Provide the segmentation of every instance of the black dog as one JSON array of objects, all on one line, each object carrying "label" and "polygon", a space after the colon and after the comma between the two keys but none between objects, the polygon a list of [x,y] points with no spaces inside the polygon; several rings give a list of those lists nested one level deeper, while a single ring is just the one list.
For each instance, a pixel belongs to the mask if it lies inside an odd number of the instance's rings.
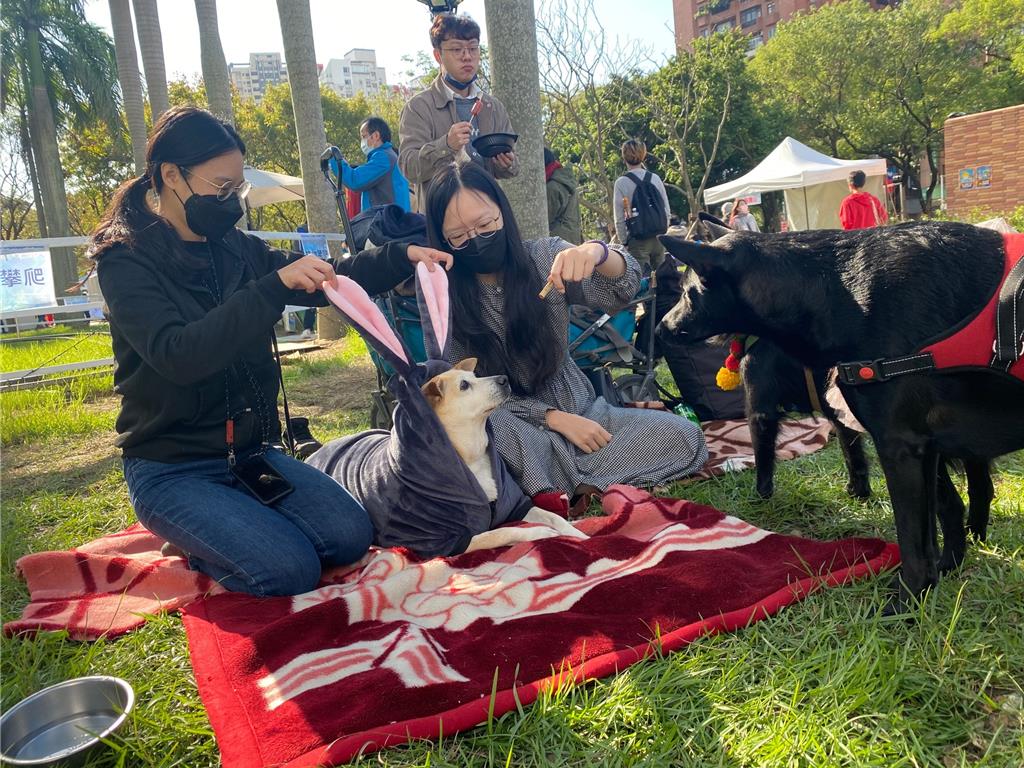
[{"label": "black dog", "polygon": [[[969,225],[932,222],[849,232],[817,231],[771,235],[735,232],[708,246],[670,237],[660,238],[672,254],[689,266],[680,303],[663,320],[662,332],[698,339],[729,332],[754,334],[774,341],[786,353],[812,369],[825,369],[849,361],[902,360],[981,312],[1001,282],[1006,262],[1002,235]],[[989,506],[982,497],[991,480],[977,476],[990,459],[1024,447],[1024,386],[1021,381],[995,369],[965,368],[945,371],[880,374],[878,382],[861,385],[843,379],[839,387],[856,417],[871,433],[888,483],[902,558],[902,580],[897,608],[937,582],[939,569],[958,566],[965,554],[964,508],[946,469],[945,460],[961,459],[973,473],[970,526],[982,538]],[[938,559],[936,516],[945,534],[943,558]],[[874,372],[877,364],[869,362],[857,370]]]},{"label": "black dog", "polygon": [[[846,490],[852,497],[865,498],[870,496],[869,468],[863,445],[863,434],[844,426],[826,399],[828,370],[810,371],[767,339],[759,339],[748,346],[741,358],[740,370],[744,410],[750,432],[755,460],[757,494],[766,499],[773,495],[777,440],[780,421],[784,412],[822,413],[832,424],[842,451],[848,475]],[[657,296],[655,318],[660,322],[679,301],[683,292],[676,260],[667,257],[658,269]],[[696,226],[698,236],[709,243],[734,231],[713,216],[702,212]],[[690,344],[678,344],[678,338],[660,338],[660,346],[675,377],[672,356],[674,348],[693,348]],[[693,402],[693,406],[702,419],[714,417],[702,415],[700,402]]]}]

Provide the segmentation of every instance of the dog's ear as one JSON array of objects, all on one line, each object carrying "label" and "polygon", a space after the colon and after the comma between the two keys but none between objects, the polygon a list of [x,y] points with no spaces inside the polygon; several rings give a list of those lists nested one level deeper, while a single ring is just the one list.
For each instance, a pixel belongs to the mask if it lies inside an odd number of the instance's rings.
[{"label": "dog's ear", "polygon": [[702,211],[698,213],[698,218],[703,226],[708,232],[712,241],[720,238],[735,231],[734,229],[729,227],[724,221],[706,212]]},{"label": "dog's ear", "polygon": [[701,272],[711,267],[726,267],[735,261],[735,255],[728,247],[717,247],[707,244],[694,242],[681,237],[666,235],[659,235],[658,239],[670,254],[679,261]]},{"label": "dog's ear", "polygon": [[467,358],[456,363],[452,368],[472,373],[474,372],[478,361],[474,356],[470,358]]},{"label": "dog's ear", "polygon": [[421,391],[428,401],[433,402],[443,398],[443,380],[436,377],[431,379],[421,387]]}]

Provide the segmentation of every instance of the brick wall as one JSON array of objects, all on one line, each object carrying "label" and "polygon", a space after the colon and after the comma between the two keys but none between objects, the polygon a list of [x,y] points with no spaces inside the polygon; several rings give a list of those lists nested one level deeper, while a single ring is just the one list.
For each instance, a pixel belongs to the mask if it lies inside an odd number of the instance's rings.
[{"label": "brick wall", "polygon": [[[1024,205],[1024,104],[947,120],[944,129],[944,179],[947,211],[955,215],[965,215],[976,209],[981,209],[993,213],[1009,212],[1019,205]],[[991,167],[991,176],[987,186],[980,185],[978,168]],[[964,170],[973,171],[970,188],[961,188],[961,174]]]}]

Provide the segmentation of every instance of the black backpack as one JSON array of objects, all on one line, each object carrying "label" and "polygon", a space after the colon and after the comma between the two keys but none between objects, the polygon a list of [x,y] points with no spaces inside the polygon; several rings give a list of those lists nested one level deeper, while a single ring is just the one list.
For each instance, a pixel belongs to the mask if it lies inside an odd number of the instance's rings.
[{"label": "black backpack", "polygon": [[645,171],[644,176],[640,178],[631,172],[626,175],[637,183],[631,200],[632,212],[626,219],[626,223],[630,239],[646,239],[667,232],[667,213],[661,193],[651,180],[653,175],[650,171]]}]

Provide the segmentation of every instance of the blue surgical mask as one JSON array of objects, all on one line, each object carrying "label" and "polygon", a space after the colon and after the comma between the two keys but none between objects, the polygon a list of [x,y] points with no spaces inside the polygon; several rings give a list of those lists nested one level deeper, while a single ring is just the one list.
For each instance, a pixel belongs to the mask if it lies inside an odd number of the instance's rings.
[{"label": "blue surgical mask", "polygon": [[362,138],[360,142],[360,147],[364,155],[368,155],[372,148],[369,146],[368,139]]}]

